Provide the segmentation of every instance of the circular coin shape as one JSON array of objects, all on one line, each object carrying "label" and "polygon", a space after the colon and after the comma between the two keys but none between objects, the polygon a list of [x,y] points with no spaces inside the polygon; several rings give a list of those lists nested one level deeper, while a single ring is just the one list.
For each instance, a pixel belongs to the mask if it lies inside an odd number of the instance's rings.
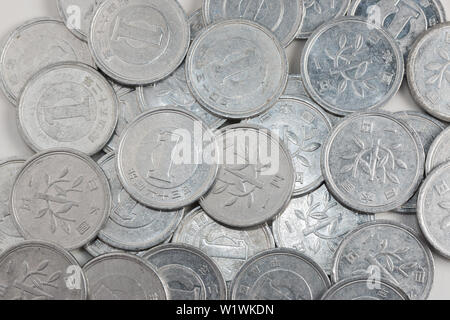
[{"label": "circular coin shape", "polygon": [[102,75],[92,68],[84,64],[64,62],[45,68],[32,77],[23,90],[18,107],[18,123],[20,131],[25,141],[33,150],[38,151],[54,148],[72,148],[87,154],[92,155],[100,151],[109,140],[114,132],[118,119],[118,99],[113,89],[109,83]]},{"label": "circular coin shape", "polygon": [[359,214],[347,209],[338,203],[330,194],[325,185],[306,196],[292,199],[290,203],[284,212],[276,218],[273,224],[273,230],[276,243],[280,247],[285,247],[294,249],[304,254],[312,259],[317,263],[330,275],[333,262],[333,257],[337,248],[347,233],[351,231],[359,225],[375,219],[372,215]]},{"label": "circular coin shape", "polygon": [[323,182],[323,178],[320,166],[320,160],[322,147],[332,128],[331,122],[321,108],[307,98],[297,97],[285,97],[280,99],[270,110],[262,115],[246,121],[251,124],[255,124],[267,128],[280,137],[289,150],[294,162],[294,166],[296,174],[296,178],[294,190],[294,196],[298,196],[306,194],[319,187]]},{"label": "circular coin shape", "polygon": [[9,209],[9,202],[12,188],[18,174],[26,160],[18,159],[8,159],[6,160],[0,161],[0,254],[7,248],[18,243],[23,241],[24,239],[15,226],[12,216]]},{"label": "circular coin shape", "polygon": [[111,204],[111,194],[107,179],[97,164],[88,157],[71,149],[53,149],[36,155],[28,160],[19,174],[13,186],[10,203],[10,209],[20,233],[27,239],[47,240],[58,244],[69,250],[77,249],[94,239],[107,220],[109,215]]},{"label": "circular coin shape", "polygon": [[188,21],[190,26],[190,32],[191,40],[194,40],[206,26],[203,19],[202,9],[199,9],[194,12],[188,17]]},{"label": "circular coin shape", "polygon": [[92,65],[94,64],[90,55],[87,44],[81,41],[68,31],[63,22],[49,18],[42,18],[28,21],[19,27],[10,34],[4,43],[2,50],[0,61],[0,76],[2,84],[2,89],[10,101],[15,105],[26,83],[35,73],[43,68],[58,62],[69,61],[76,61]]},{"label": "circular coin shape", "polygon": [[133,255],[121,253],[112,253],[97,257],[86,264],[83,268],[89,283],[89,300],[166,300],[167,297],[164,283],[151,265],[144,260]]},{"label": "circular coin shape", "polygon": [[141,115],[131,123],[122,135],[117,154],[117,173],[124,187],[131,196],[143,204],[156,209],[167,210],[179,209],[195,202],[210,189],[215,180],[218,168],[217,159],[217,146],[215,136],[198,117],[181,109],[167,107],[147,112]]},{"label": "circular coin shape", "polygon": [[282,212],[291,198],[295,180],[295,172],[289,150],[280,142],[279,138],[268,130],[260,126],[244,124],[238,124],[225,127],[217,136],[220,151],[219,160],[221,164],[216,182],[211,190],[201,199],[200,204],[207,214],[215,220],[228,226],[237,228],[257,226],[263,224]]},{"label": "circular coin shape", "polygon": [[258,24],[244,20],[232,20],[217,23],[210,26],[196,38],[191,47],[186,60],[186,74],[189,88],[200,104],[216,115],[227,118],[238,119],[255,116],[269,109],[277,100],[285,90],[288,74],[288,61],[284,50],[271,32]]},{"label": "circular coin shape", "polygon": [[166,211],[154,210],[137,203],[122,186],[116,172],[116,163],[115,154],[111,153],[106,155],[97,162],[105,173],[108,179],[112,195],[112,208],[108,222],[100,232],[98,236],[101,240],[114,247],[126,250],[137,251],[147,249],[164,242],[164,240],[170,237],[178,226],[184,214],[184,210],[172,211]]},{"label": "circular coin shape", "polygon": [[429,174],[436,168],[440,165],[445,163],[450,160],[450,128],[448,128],[441,132],[441,133],[434,141],[429,149],[427,157],[425,166],[427,175]]},{"label": "circular coin shape", "polygon": [[449,211],[450,207],[450,162],[446,162],[435,169],[425,180],[420,190],[417,205],[417,213],[420,227],[424,235],[433,248],[440,254],[450,259],[450,242],[449,238],[450,226],[450,215]]},{"label": "circular coin shape", "polygon": [[[416,132],[424,148],[425,154],[426,156],[428,153],[431,145],[438,135],[444,130],[446,126],[439,121],[433,118],[422,113],[416,112],[407,111],[405,112],[399,112],[394,115],[399,118],[405,122],[409,125],[410,129]],[[413,197],[406,203],[399,208],[395,209],[396,212],[405,213],[415,213],[417,206],[418,190]]]},{"label": "circular coin shape", "polygon": [[424,154],[423,147],[417,134],[410,129],[408,125],[391,114],[371,112],[373,113],[359,113],[348,117],[341,121],[335,128],[324,145],[321,160],[322,172],[329,189],[340,203],[359,212],[378,213],[389,211],[397,208],[408,201],[415,193],[421,181],[424,171]]},{"label": "circular coin shape", "polygon": [[306,39],[319,27],[324,24],[337,18],[345,15],[348,10],[352,0],[304,0],[305,12],[303,23],[297,36],[298,39]]},{"label": "circular coin shape", "polygon": [[348,17],[335,20],[317,29],[307,42],[301,58],[302,74],[305,87],[312,98],[328,111],[337,115],[345,115],[358,111],[362,111],[382,106],[397,93],[401,85],[404,73],[404,61],[399,47],[389,34],[385,31],[360,18],[352,17]]},{"label": "circular coin shape", "polygon": [[226,281],[232,281],[236,273],[247,259],[258,253],[275,247],[275,243],[270,228],[266,225],[260,227],[249,229],[232,229],[218,223],[213,220],[200,208],[196,208],[184,218],[181,224],[174,235],[172,242],[189,244],[198,248],[214,260],[220,269]]},{"label": "circular coin shape", "polygon": [[167,285],[168,296],[170,300],[225,300],[227,295],[225,282],[220,271],[213,261],[203,252],[192,246],[176,244],[165,244],[148,251],[143,257],[155,267],[158,273]]},{"label": "circular coin shape", "polygon": [[362,225],[347,235],[336,252],[332,273],[333,283],[356,276],[365,276],[373,279],[375,274],[401,288],[412,300],[426,299],[430,292],[434,277],[434,261],[430,250],[417,236],[412,230],[402,225],[385,221],[378,221]]},{"label": "circular coin shape", "polygon": [[84,272],[82,271],[75,258],[68,252],[58,246],[50,243],[38,241],[26,241],[11,247],[0,255],[0,280],[1,296],[0,300],[85,300],[87,297],[87,284]]},{"label": "circular coin shape", "polygon": [[232,283],[231,294],[231,300],[315,300],[320,298],[331,285],[328,277],[317,264],[305,256],[293,250],[287,249],[274,249],[266,251],[255,256],[248,260],[240,270]]},{"label": "circular coin shape", "polygon": [[185,13],[176,0],[106,0],[101,4],[96,12],[92,22],[88,43],[95,61],[99,68],[109,76],[117,81],[126,85],[142,85],[149,84],[167,77],[181,64],[185,57],[190,43],[190,30]]},{"label": "circular coin shape", "polygon": [[363,300],[367,301],[374,300],[409,300],[409,297],[398,287],[384,280],[369,280],[366,278],[357,278],[353,278],[341,281],[332,286],[320,300]]},{"label": "circular coin shape", "polygon": [[407,67],[407,73],[408,83],[413,97],[416,102],[429,113],[437,118],[446,121],[450,121],[450,109],[449,105],[450,99],[450,95],[449,91],[450,85],[450,23],[445,23],[436,26],[425,33],[416,43],[410,54]]}]

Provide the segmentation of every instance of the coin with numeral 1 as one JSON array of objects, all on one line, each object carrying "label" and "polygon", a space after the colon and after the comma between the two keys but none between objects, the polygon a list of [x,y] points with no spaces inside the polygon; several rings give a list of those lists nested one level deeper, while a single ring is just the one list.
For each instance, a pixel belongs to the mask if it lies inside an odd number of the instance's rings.
[{"label": "coin with numeral 1", "polygon": [[13,186],[10,203],[10,209],[16,224],[21,234],[27,239],[36,239],[50,241],[58,244],[69,250],[81,247],[96,237],[108,218],[111,206],[111,197],[110,188],[105,175],[95,162],[85,155],[70,149],[52,149],[35,155],[27,161],[19,174]]},{"label": "coin with numeral 1", "polygon": [[362,225],[347,235],[337,250],[332,271],[332,278],[334,282],[353,277],[359,276],[377,280],[381,278],[386,280],[401,288],[412,300],[426,299],[430,292],[434,278],[434,261],[430,250],[411,229],[396,223],[384,221],[377,221]]},{"label": "coin with numeral 1", "polygon": [[321,162],[323,172],[328,188],[340,203],[359,212],[374,213],[379,213],[395,209],[407,202],[417,190],[424,173],[424,161],[425,157],[423,147],[417,134],[404,122],[391,114],[385,113],[368,112],[366,113],[358,113],[342,120],[335,128],[324,145]]},{"label": "coin with numeral 1", "polygon": [[430,148],[427,156],[426,163],[425,167],[427,176],[429,174],[436,168],[440,165],[445,163],[450,160],[450,128],[447,128],[434,140]]}]

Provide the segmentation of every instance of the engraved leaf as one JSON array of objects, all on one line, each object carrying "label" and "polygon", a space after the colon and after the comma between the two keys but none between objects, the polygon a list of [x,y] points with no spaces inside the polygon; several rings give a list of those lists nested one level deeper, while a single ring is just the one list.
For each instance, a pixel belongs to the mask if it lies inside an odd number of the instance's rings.
[{"label": "engraved leaf", "polygon": [[364,149],[365,147],[365,145],[363,141],[357,137],[354,137],[353,140],[356,145],[361,149]]},{"label": "engraved leaf", "polygon": [[25,260],[23,264],[24,266],[24,275],[27,275],[29,268],[28,264]]},{"label": "engraved leaf", "polygon": [[332,235],[333,234],[334,234],[337,228],[338,222],[338,220],[334,220],[328,227],[328,233]]},{"label": "engraved leaf", "polygon": [[450,209],[450,202],[446,201],[441,201],[443,202],[437,203],[439,204],[437,205],[443,209]]},{"label": "engraved leaf", "polygon": [[357,38],[356,36],[355,47],[356,51],[358,51],[362,48],[363,42],[363,38],[361,34],[358,34]]},{"label": "engraved leaf", "polygon": [[441,58],[442,58],[447,61],[450,61],[450,57],[449,53],[446,50],[441,48],[438,52]]},{"label": "engraved leaf", "polygon": [[347,38],[345,34],[342,34],[339,39],[339,45],[342,50],[346,45],[347,43]]},{"label": "engraved leaf", "polygon": [[308,207],[311,207],[314,201],[314,198],[312,194],[308,194],[307,199],[307,203]]},{"label": "engraved leaf", "polygon": [[352,160],[356,158],[357,156],[357,154],[355,153],[351,154],[348,154],[341,156],[341,159],[346,160]]},{"label": "engraved leaf", "polygon": [[321,14],[322,12],[322,7],[321,7],[319,2],[317,1],[315,1],[314,4],[314,10],[315,10],[317,14]]},{"label": "engraved leaf", "polygon": [[44,178],[47,186],[48,186],[50,182],[50,178],[48,174],[46,173],[45,172]]},{"label": "engraved leaf", "polygon": [[352,82],[352,86],[354,91],[359,97],[363,98],[365,97],[365,93],[364,89],[360,84],[356,82]]},{"label": "engraved leaf", "polygon": [[[56,232],[57,223],[56,219],[53,214],[53,212],[50,216],[50,229],[53,234]],[[52,211],[50,210],[49,210],[50,212]]]},{"label": "engraved leaf", "polygon": [[400,148],[401,148],[402,144],[393,144],[392,146],[391,144],[391,149],[396,150]]},{"label": "engraved leaf", "polygon": [[304,148],[305,153],[306,152],[313,152],[317,150],[321,147],[321,144],[319,143],[312,143],[308,145]]},{"label": "engraved leaf", "polygon": [[45,260],[41,262],[37,268],[37,271],[42,271],[47,268],[47,267],[49,263],[49,261],[47,260]]},{"label": "engraved leaf", "polygon": [[411,270],[417,267],[417,262],[409,262],[411,263],[406,263],[400,266],[400,269],[405,270]]},{"label": "engraved leaf", "polygon": [[406,254],[409,250],[409,248],[405,247],[407,248],[401,248],[396,250],[395,253],[401,255]]},{"label": "engraved leaf", "polygon": [[306,167],[311,167],[311,165],[309,161],[309,160],[304,157],[300,155],[296,155],[295,158],[298,159],[301,164]]},{"label": "engraved leaf", "polygon": [[367,89],[372,90],[376,90],[376,87],[369,82],[370,81],[365,80],[364,82],[363,80],[363,84]]},{"label": "engraved leaf", "polygon": [[399,159],[398,160],[397,158],[396,163],[399,167],[403,169],[407,169],[408,168],[407,164],[403,161]]},{"label": "engraved leaf", "polygon": [[355,78],[358,79],[365,75],[368,69],[369,64],[366,60],[365,62],[363,62],[359,65],[355,74]]},{"label": "engraved leaf", "polygon": [[237,197],[233,197],[231,198],[226,202],[224,206],[231,206],[235,204],[237,202],[238,198]]},{"label": "engraved leaf", "polygon": [[85,177],[81,176],[79,177],[73,182],[72,187],[73,188],[75,188],[79,186],[83,182],[84,178]]},{"label": "engraved leaf", "polygon": [[294,210],[295,215],[300,219],[305,221],[306,219],[305,215],[303,211],[298,209],[299,210]]},{"label": "engraved leaf", "polygon": [[386,171],[386,174],[388,178],[392,183],[396,184],[400,184],[400,181],[398,177],[394,174],[392,172]]},{"label": "engraved leaf", "polygon": [[391,257],[390,256],[386,256],[387,269],[391,272],[395,271],[394,270],[394,263]]},{"label": "engraved leaf", "polygon": [[437,63],[431,63],[427,65],[426,64],[425,68],[430,71],[440,71],[440,70],[442,66],[441,64]]},{"label": "engraved leaf", "polygon": [[311,217],[314,219],[319,220],[323,220],[328,218],[328,216],[322,212],[315,212],[311,214]]},{"label": "engraved leaf", "polygon": [[338,87],[338,94],[341,94],[346,90],[348,82],[347,84],[347,80],[343,79],[340,83]]},{"label": "engraved leaf", "polygon": [[322,204],[319,203],[317,203],[313,205],[308,209],[307,214],[308,215],[316,209]]},{"label": "engraved leaf", "polygon": [[439,80],[440,76],[441,75],[437,74],[429,78],[426,82],[426,84],[430,84],[429,85],[436,83]]},{"label": "engraved leaf", "polygon": [[387,163],[389,159],[389,155],[387,153],[378,164],[377,167],[379,168],[384,167]]},{"label": "engraved leaf", "polygon": [[296,134],[291,131],[288,130],[286,133],[286,136],[288,140],[294,144],[299,145],[300,145],[300,142]]},{"label": "engraved leaf", "polygon": [[55,189],[58,195],[61,196],[66,196],[67,194],[65,190],[60,187],[56,185],[55,184]]},{"label": "engraved leaf", "polygon": [[328,203],[331,199],[330,193],[327,191],[325,191],[323,197],[324,202]]},{"label": "engraved leaf", "polygon": [[62,273],[59,271],[56,272],[49,276],[48,280],[46,281],[49,283],[55,282],[56,281],[60,279]]},{"label": "engraved leaf", "polygon": [[213,189],[212,192],[214,194],[219,194],[226,190],[228,186],[229,185],[224,184],[222,185],[220,185]]},{"label": "engraved leaf", "polygon": [[45,209],[42,209],[39,211],[37,217],[36,215],[36,219],[42,218],[48,211],[48,208],[43,208]]},{"label": "engraved leaf", "polygon": [[71,229],[70,225],[65,222],[66,221],[61,221],[60,224],[61,228],[69,235],[71,233]]},{"label": "engraved leaf", "polygon": [[383,239],[385,240],[382,240],[380,244],[381,250],[385,250],[387,247],[388,243],[387,239]]},{"label": "engraved leaf", "polygon": [[39,280],[33,277],[31,278],[30,279],[34,286],[35,287],[42,290],[43,289],[42,284]]},{"label": "engraved leaf", "polygon": [[353,170],[353,165],[351,164],[349,165],[347,165],[341,168],[340,173],[345,173],[349,172]]},{"label": "engraved leaf", "polygon": [[59,177],[59,179],[61,179],[65,177],[69,173],[69,169],[66,167],[61,173]]}]

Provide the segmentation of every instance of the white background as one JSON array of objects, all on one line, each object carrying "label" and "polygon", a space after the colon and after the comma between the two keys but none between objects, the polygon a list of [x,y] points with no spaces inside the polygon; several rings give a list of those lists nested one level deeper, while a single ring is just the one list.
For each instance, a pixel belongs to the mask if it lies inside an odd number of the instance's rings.
[{"label": "white background", "polygon": [[[56,6],[56,0],[2,0],[0,6],[0,37],[5,37],[13,29],[28,19],[45,16],[58,17]],[[33,154],[31,150],[24,144],[17,130],[16,122],[15,109],[4,96],[0,94],[0,158],[5,158],[14,156],[23,157],[27,157]],[[450,299],[450,261],[443,259],[434,253],[436,268],[433,288],[431,292],[430,299]],[[419,110],[419,108],[412,99],[405,80],[400,91],[387,105],[384,109],[391,111],[408,110]],[[290,73],[299,73],[299,62],[304,41],[296,41],[287,48],[290,61]],[[202,0],[178,0],[182,5],[188,14],[201,7]],[[414,216],[405,217],[388,213],[376,217],[390,218],[414,225]],[[447,12],[447,16],[450,16],[450,0],[441,0]]]}]

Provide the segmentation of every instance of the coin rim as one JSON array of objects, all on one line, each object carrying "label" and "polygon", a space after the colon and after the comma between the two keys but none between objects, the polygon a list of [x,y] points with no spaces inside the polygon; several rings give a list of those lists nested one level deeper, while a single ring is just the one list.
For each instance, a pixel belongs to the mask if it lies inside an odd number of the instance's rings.
[{"label": "coin rim", "polygon": [[[425,168],[426,174],[427,176],[433,172],[440,165],[434,166],[433,166],[436,154],[438,151],[442,142],[447,140],[447,139],[450,134],[450,127],[445,128],[440,134],[433,142],[429,150],[426,160],[425,164]],[[442,165],[443,163],[439,164]]]}]

